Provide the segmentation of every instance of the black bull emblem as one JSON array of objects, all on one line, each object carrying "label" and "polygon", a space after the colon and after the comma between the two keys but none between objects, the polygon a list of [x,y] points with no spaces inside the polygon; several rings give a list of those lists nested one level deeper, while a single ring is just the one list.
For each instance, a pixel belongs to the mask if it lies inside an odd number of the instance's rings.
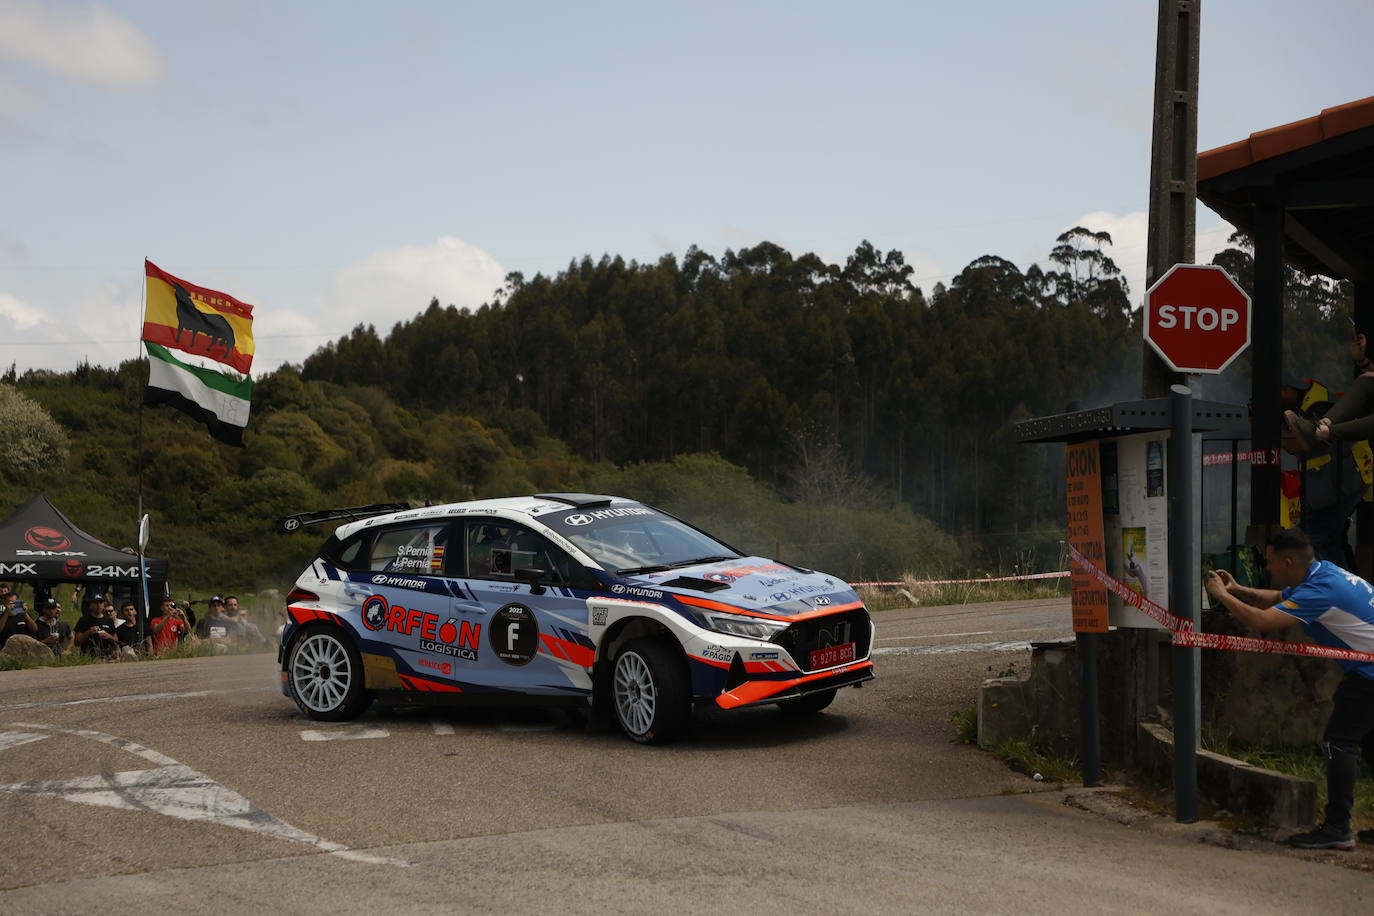
[{"label": "black bull emblem", "polygon": [[175,337],[178,344],[182,344],[182,334],[188,330],[191,335],[189,347],[195,348],[198,334],[203,334],[210,338],[209,351],[213,352],[218,346],[223,346],[226,356],[232,352],[236,343],[234,332],[228,321],[222,315],[205,313],[196,308],[188,292],[179,284],[174,284],[176,303],[177,327]]}]

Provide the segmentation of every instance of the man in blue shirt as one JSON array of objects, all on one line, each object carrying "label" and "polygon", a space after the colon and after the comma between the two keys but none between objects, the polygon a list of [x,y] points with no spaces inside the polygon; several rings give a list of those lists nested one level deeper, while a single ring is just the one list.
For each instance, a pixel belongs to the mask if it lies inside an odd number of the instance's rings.
[{"label": "man in blue shirt", "polygon": [[[1312,543],[1302,530],[1294,528],[1275,534],[1265,552],[1270,582],[1280,590],[1241,587],[1224,569],[1207,573],[1206,590],[1238,620],[1263,634],[1298,623],[1317,644],[1374,654],[1374,585],[1329,562],[1316,560]],[[1354,849],[1350,821],[1360,753],[1374,770],[1374,661],[1337,660],[1346,673],[1335,694],[1333,710],[1322,738],[1327,757],[1328,802],[1323,823],[1314,830],[1289,837],[1289,844],[1304,849]],[[1374,828],[1358,832],[1361,841],[1374,842]]]}]

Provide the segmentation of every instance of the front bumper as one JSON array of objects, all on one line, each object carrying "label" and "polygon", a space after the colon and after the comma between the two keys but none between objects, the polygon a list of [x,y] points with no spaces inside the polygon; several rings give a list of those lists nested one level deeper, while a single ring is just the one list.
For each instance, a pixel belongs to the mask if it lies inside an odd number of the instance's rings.
[{"label": "front bumper", "polygon": [[747,681],[715,697],[716,705],[725,710],[775,703],[783,700],[796,698],[821,691],[856,685],[875,678],[872,660],[864,659],[836,669],[801,675],[795,678],[775,680],[757,680]]}]

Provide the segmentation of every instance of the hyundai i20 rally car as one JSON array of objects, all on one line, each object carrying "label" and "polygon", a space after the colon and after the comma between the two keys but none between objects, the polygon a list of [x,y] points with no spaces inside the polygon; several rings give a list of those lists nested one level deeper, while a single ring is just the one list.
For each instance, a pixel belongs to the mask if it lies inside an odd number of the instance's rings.
[{"label": "hyundai i20 rally car", "polygon": [[624,733],[642,744],[669,741],[684,729],[693,703],[711,703],[725,710],[774,702],[791,711],[820,711],[841,689],[873,678],[871,618],[853,590],[837,578],[774,560],[748,556],[667,513],[627,499],[585,494],[543,494],[413,509],[392,505],[292,516],[278,524],[283,532],[321,521],[351,518],[325,542],[290,594],[279,650],[283,693],[312,719],[343,720],[357,716],[378,696],[498,705],[518,701],[548,706],[571,704],[612,709]]}]

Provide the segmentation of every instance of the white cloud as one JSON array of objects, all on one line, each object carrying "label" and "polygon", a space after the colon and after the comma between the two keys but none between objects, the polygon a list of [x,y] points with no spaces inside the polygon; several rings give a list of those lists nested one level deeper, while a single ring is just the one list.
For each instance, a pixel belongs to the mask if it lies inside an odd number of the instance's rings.
[{"label": "white cloud", "polygon": [[287,362],[299,364],[316,349],[340,335],[323,330],[315,318],[296,309],[271,307],[255,307],[254,328],[255,351],[252,375],[258,377],[277,368]]},{"label": "white cloud", "polygon": [[952,278],[948,276],[948,272],[930,249],[915,249],[903,251],[907,264],[913,268],[911,282],[929,296],[938,282],[948,286]]},{"label": "white cloud", "polygon": [[451,236],[443,236],[431,244],[379,250],[336,272],[316,298],[319,313],[337,334],[346,333],[359,323],[373,324],[384,336],[397,321],[408,320],[426,308],[434,297],[442,304],[471,309],[491,300],[503,283],[507,272],[487,251]]},{"label": "white cloud", "polygon": [[[1148,254],[1148,215],[1144,210],[1118,215],[1105,211],[1096,211],[1085,215],[1062,229],[1082,226],[1095,232],[1107,231],[1112,239],[1112,245],[1105,250],[1121,270],[1129,285],[1130,296],[1133,307],[1140,305],[1147,287],[1145,283]],[[1218,222],[1195,230],[1195,263],[1209,264],[1214,255],[1228,246],[1226,240],[1234,230],[1228,223]],[[1210,216],[1210,211],[1200,211],[1199,216]]]},{"label": "white cloud", "polygon": [[44,318],[41,310],[25,303],[16,297],[6,293],[0,292],[0,316],[8,320],[14,330],[26,330],[38,324]]},{"label": "white cloud", "polygon": [[79,7],[41,3],[36,0],[0,0],[0,58],[31,64],[65,79],[117,88],[133,88],[152,84],[162,75],[164,65],[162,56],[151,39],[129,20],[97,3]]},{"label": "white cloud", "polygon": [[11,294],[0,292],[0,364],[16,363],[19,369],[38,368],[66,371],[87,360],[94,364],[112,367],[139,355],[140,289],[138,285],[107,282],[84,291],[68,304],[60,306],[27,302]]}]

